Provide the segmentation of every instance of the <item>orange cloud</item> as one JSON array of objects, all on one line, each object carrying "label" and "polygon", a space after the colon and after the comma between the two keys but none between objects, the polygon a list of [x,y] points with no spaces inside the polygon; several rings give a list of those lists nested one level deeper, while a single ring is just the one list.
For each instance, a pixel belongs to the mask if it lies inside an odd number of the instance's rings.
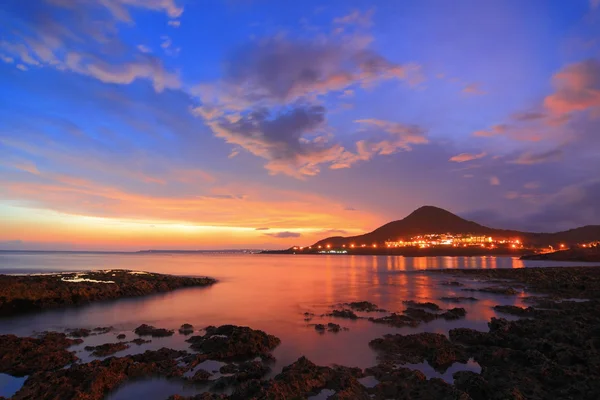
[{"label": "orange cloud", "polygon": [[465,162],[479,159],[483,158],[488,154],[485,152],[484,152],[477,154],[463,153],[456,155],[450,158],[449,161],[463,163],[461,162]]},{"label": "orange cloud", "polygon": [[578,63],[570,64],[554,75],[553,80],[553,84],[556,89],[555,93],[546,97],[544,101],[545,107],[558,116],[576,111],[584,111],[600,107],[600,61],[591,59]]}]

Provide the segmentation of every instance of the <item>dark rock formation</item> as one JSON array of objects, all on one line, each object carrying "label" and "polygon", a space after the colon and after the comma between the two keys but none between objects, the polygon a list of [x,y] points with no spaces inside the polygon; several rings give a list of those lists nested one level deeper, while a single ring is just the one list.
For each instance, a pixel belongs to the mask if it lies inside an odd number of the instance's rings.
[{"label": "dark rock formation", "polygon": [[213,375],[207,371],[203,369],[198,369],[190,379],[191,381],[199,383],[202,382],[207,382],[210,378]]},{"label": "dark rock formation", "polygon": [[439,315],[439,317],[444,319],[447,320],[454,320],[462,318],[466,316],[466,310],[463,308],[453,308]]},{"label": "dark rock formation", "polygon": [[493,307],[495,311],[497,311],[508,314],[519,316],[529,316],[533,314],[534,313],[534,309],[532,307],[524,308],[518,306],[510,305],[497,305]]},{"label": "dark rock formation", "polygon": [[350,310],[345,309],[343,310],[333,310],[332,313],[325,315],[328,316],[340,318],[352,319],[354,320],[359,318],[354,312]]},{"label": "dark rock formation", "polygon": [[358,301],[360,302],[355,302],[345,303],[342,305],[348,307],[351,309],[355,311],[364,312],[385,312],[386,310],[379,308],[376,304],[366,301]]},{"label": "dark rock formation", "polygon": [[129,345],[123,342],[119,342],[115,343],[106,343],[101,345],[93,346],[86,346],[85,349],[86,351],[90,351],[92,356],[101,357],[105,357],[114,354],[118,352],[129,348]]},{"label": "dark rock formation", "polygon": [[243,327],[231,325],[225,325],[217,327],[211,326],[206,328],[206,334],[203,336],[193,336],[185,340],[191,344],[191,348],[202,353],[203,359],[222,360],[244,360],[270,353],[274,348],[280,344],[280,339],[272,335],[270,335],[260,330],[255,330],[248,327]]},{"label": "dark rock formation", "polygon": [[84,304],[97,301],[147,295],[157,293],[171,291],[182,287],[205,286],[215,283],[215,279],[183,277],[149,273],[134,273],[124,270],[113,270],[109,271],[97,271],[77,273],[68,273],[52,275],[36,275],[22,276],[0,275],[0,316],[14,315],[56,307]]},{"label": "dark rock formation", "polygon": [[181,326],[178,331],[179,331],[180,334],[187,335],[191,334],[194,332],[194,328],[193,325],[185,323],[186,324],[181,325]]},{"label": "dark rock formation", "polygon": [[141,338],[137,338],[132,340],[129,342],[135,344],[139,346],[144,344],[149,343],[152,341],[150,340],[145,340]]},{"label": "dark rock formation", "polygon": [[465,285],[457,281],[444,281],[440,283],[440,284],[444,286],[452,286],[456,287],[463,286]]},{"label": "dark rock formation", "polygon": [[124,334],[119,334],[118,336],[117,334],[117,339],[122,340],[126,338],[126,335]]},{"label": "dark rock formation", "polygon": [[468,358],[463,348],[450,342],[447,337],[441,334],[431,333],[420,333],[410,335],[390,334],[386,335],[382,338],[372,340],[369,345],[380,353],[379,358],[385,361],[391,361],[403,364],[408,363],[418,363],[426,361],[435,369],[442,372],[444,371],[455,362],[466,362]]},{"label": "dark rock formation", "polygon": [[429,309],[435,311],[439,311],[440,307],[436,304],[431,302],[417,302],[410,300],[408,301],[403,301],[403,304],[406,304],[408,307],[413,308],[422,308]]},{"label": "dark rock formation", "polygon": [[467,297],[459,296],[457,297],[441,297],[440,300],[448,302],[468,302],[476,301],[480,300],[474,297]]},{"label": "dark rock formation", "polygon": [[330,332],[337,333],[343,330],[349,330],[348,328],[342,327],[340,325],[334,323],[330,323],[326,324],[316,324],[314,329],[320,333]]},{"label": "dark rock formation", "polygon": [[37,371],[49,371],[62,368],[74,362],[78,359],[73,352],[68,351],[67,348],[73,345],[81,343],[81,339],[68,339],[64,333],[48,332],[43,334],[40,338],[22,337],[18,337],[14,335],[0,335],[0,373],[4,373],[16,376],[21,376],[30,375]]},{"label": "dark rock formation", "polygon": [[504,295],[515,295],[519,293],[514,289],[515,288],[509,287],[490,286],[490,287],[479,288],[477,289],[471,288],[461,289],[464,291],[474,291],[490,293]]},{"label": "dark rock formation", "polygon": [[173,332],[175,331],[162,328],[156,328],[153,326],[145,324],[142,324],[134,330],[134,334],[135,333],[140,336],[164,337],[171,336],[175,333]]}]

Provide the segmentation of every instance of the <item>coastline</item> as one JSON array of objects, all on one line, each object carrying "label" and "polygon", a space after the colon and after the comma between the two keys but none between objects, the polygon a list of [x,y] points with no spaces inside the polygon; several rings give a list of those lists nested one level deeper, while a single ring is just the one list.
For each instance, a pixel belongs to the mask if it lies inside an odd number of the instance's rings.
[{"label": "coastline", "polygon": [[[600,394],[600,356],[597,350],[600,346],[597,328],[600,324],[600,267],[547,267],[549,268],[477,270],[431,270],[415,272],[422,274],[443,274],[449,277],[474,277],[490,286],[460,289],[473,293],[490,291],[516,297],[513,287],[525,287],[536,293],[526,299],[531,307],[502,306],[497,309],[520,319],[491,318],[488,333],[466,328],[451,329],[448,336],[428,332],[405,335],[387,334],[368,343],[379,354],[379,365],[364,369],[335,366],[318,366],[302,357],[271,379],[264,378],[269,370],[270,353],[281,341],[267,332],[229,325],[205,328],[202,335],[192,335],[187,340],[191,350],[160,349],[138,354],[80,363],[69,349],[78,339],[71,333],[44,333],[38,338],[19,338],[11,334],[0,337],[0,372],[29,377],[13,399],[46,398],[101,399],[128,381],[154,376],[188,381],[214,391],[187,397],[175,396],[171,399],[263,399],[307,398],[311,396],[362,399],[408,398],[421,399],[493,399],[598,398]],[[424,324],[431,318],[441,317],[434,304],[409,302],[409,308],[400,314],[392,313],[392,318],[372,318],[374,323]],[[444,371],[455,362],[464,362],[473,358],[482,368],[480,373],[465,371],[455,372],[452,384],[436,378],[428,379],[419,371],[402,365],[426,362],[437,371]],[[219,379],[209,380],[210,372],[197,367],[207,360],[220,360],[225,363]],[[135,335],[170,335],[175,332],[142,325],[135,330]],[[348,311],[352,309],[379,311],[371,302],[341,305]],[[369,377],[375,382],[369,387],[362,384],[362,380]],[[216,387],[230,388],[230,394],[221,393]],[[342,312],[341,318],[352,318],[352,313]],[[116,349],[130,345],[123,341]],[[460,314],[452,314],[450,318],[460,318]],[[93,351],[108,351],[103,347]],[[36,358],[30,357],[33,348]],[[448,285],[459,285],[449,280]]]},{"label": "coastline", "polygon": [[12,316],[49,309],[70,306],[77,306],[105,300],[113,300],[130,297],[138,297],[167,292],[186,287],[207,287],[217,282],[214,278],[202,277],[185,277],[137,271],[111,270],[20,275],[0,275],[0,317]]}]

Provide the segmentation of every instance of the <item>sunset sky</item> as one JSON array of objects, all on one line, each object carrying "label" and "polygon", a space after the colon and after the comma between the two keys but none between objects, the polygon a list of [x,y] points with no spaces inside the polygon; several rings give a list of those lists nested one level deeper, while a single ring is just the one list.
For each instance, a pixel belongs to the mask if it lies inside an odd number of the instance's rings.
[{"label": "sunset sky", "polygon": [[370,1],[150,0],[6,0],[0,6],[0,249],[116,250],[169,249],[278,248],[310,244],[326,236],[361,234],[426,204],[442,207],[475,221],[496,227],[538,231],[555,231],[600,222],[600,0]]}]

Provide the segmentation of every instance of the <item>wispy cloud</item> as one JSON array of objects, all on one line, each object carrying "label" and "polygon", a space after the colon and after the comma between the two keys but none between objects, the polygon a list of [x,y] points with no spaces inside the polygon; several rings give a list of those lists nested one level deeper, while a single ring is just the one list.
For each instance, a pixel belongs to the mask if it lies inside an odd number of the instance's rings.
[{"label": "wispy cloud", "polygon": [[456,162],[460,163],[479,159],[484,158],[487,154],[486,152],[482,152],[477,154],[467,153],[462,153],[454,156],[449,159],[449,161]]}]

